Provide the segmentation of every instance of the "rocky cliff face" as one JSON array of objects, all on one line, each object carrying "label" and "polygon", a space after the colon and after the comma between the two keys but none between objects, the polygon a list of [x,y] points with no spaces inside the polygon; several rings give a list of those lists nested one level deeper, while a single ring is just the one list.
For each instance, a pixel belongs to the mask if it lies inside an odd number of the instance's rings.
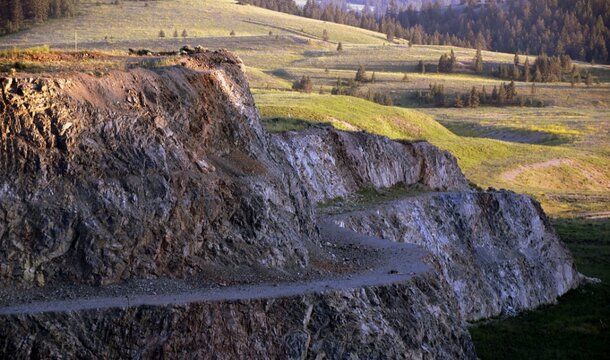
[{"label": "rocky cliff face", "polygon": [[[505,192],[474,193],[451,155],[423,142],[402,143],[363,133],[349,133],[322,128],[271,136],[263,130],[238,58],[224,51],[205,51],[181,57],[178,66],[113,72],[98,78],[82,74],[2,78],[0,109],[0,344],[4,357],[43,358],[67,354],[74,357],[168,358],[173,357],[230,358],[474,358],[473,347],[462,320],[488,317],[549,303],[579,282],[569,254],[560,243],[538,205],[529,198]],[[205,277],[229,272],[262,286],[254,274],[289,274],[295,282],[311,281],[303,273],[331,276],[361,276],[376,251],[359,250],[361,255],[334,257],[339,248],[321,237],[313,203],[351,195],[364,188],[384,188],[399,184],[420,184],[432,191],[387,203],[361,204],[359,211],[345,210],[330,217],[336,224],[377,238],[421,245],[433,254],[426,257],[437,269],[390,278],[401,271],[383,269],[375,283],[350,282],[348,287],[310,290],[308,283],[301,292],[279,296],[182,300],[144,305],[104,305],[98,310],[80,308],[39,312],[26,301],[22,312],[8,312],[3,293],[38,285],[51,303],[55,292],[44,293],[47,286],[120,284],[129,279],[188,278],[198,284]]]},{"label": "rocky cliff face", "polygon": [[447,359],[477,359],[469,335],[457,313],[445,284],[435,273],[428,273],[409,282],[393,285],[321,293],[273,299],[211,302],[155,307],[147,306],[119,309],[4,316],[0,317],[0,344],[4,352],[2,358],[114,358],[156,359],[173,358],[214,359]]},{"label": "rocky cliff face", "polygon": [[557,298],[578,285],[582,276],[575,270],[570,254],[557,237],[539,205],[528,197],[508,192],[476,192],[470,189],[453,156],[427,143],[400,143],[369,134],[340,132],[329,128],[287,133],[276,137],[279,146],[286,151],[288,160],[301,176],[309,192],[316,201],[348,196],[363,188],[382,188],[400,184],[421,184],[438,191],[409,197],[384,204],[362,205],[363,210],[340,214],[332,217],[336,223],[351,230],[385,239],[421,245],[435,255],[441,270],[457,296],[462,314],[467,320],[476,320],[533,308],[543,304],[553,303]]},{"label": "rocky cliff face", "polygon": [[447,152],[441,150],[426,142],[404,143],[395,142],[384,137],[363,133],[350,133],[336,130],[330,127],[325,129],[313,129],[300,132],[291,132],[275,136],[275,140],[287,155],[288,160],[300,175],[311,197],[318,202],[351,194],[363,188],[384,188],[399,184],[409,185],[418,183],[439,190],[464,191],[469,189],[468,183],[458,166],[455,158]]},{"label": "rocky cliff face", "polygon": [[332,218],[337,224],[361,233],[377,236],[390,240],[421,245],[434,254],[439,262],[441,270],[457,297],[462,314],[468,320],[477,320],[502,314],[512,315],[519,311],[555,302],[556,298],[579,284],[582,276],[575,270],[570,253],[557,237],[538,203],[527,197],[508,192],[481,192],[477,193],[430,193],[373,206],[367,210],[336,215]]},{"label": "rocky cliff face", "polygon": [[222,50],[183,58],[182,65],[152,70],[138,69],[127,72],[114,72],[100,78],[79,74],[34,78],[2,78],[2,96],[0,103],[0,284],[41,284],[59,279],[96,284],[108,284],[135,277],[183,277],[213,266],[238,266],[277,269],[300,268],[308,263],[307,244],[318,241],[310,204],[303,187],[262,128],[239,59]]}]

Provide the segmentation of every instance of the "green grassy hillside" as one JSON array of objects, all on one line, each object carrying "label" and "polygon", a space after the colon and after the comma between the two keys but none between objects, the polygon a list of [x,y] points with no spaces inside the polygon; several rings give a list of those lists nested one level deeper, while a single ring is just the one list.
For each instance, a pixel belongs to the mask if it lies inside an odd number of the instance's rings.
[{"label": "green grassy hillside", "polygon": [[332,41],[369,44],[384,42],[384,36],[378,33],[336,24],[322,22],[271,11],[253,6],[240,5],[234,0],[183,0],[161,1],[123,1],[118,5],[113,5],[111,0],[81,0],[78,10],[78,15],[72,18],[55,20],[22,32],[3,37],[0,44],[7,46],[32,46],[38,44],[47,44],[53,46],[70,46],[74,43],[75,31],[81,44],[95,44],[99,46],[126,41],[137,41],[144,47],[148,41],[159,39],[159,30],[164,30],[167,38],[172,39],[174,28],[180,35],[185,28],[190,38],[228,36],[232,30],[239,37],[268,35],[269,31],[282,35],[297,35],[314,39],[320,39],[324,30],[328,31]]},{"label": "green grassy hillside", "polygon": [[[365,131],[386,136],[395,139],[426,140],[453,153],[467,176],[481,187],[506,188],[535,195],[546,205],[547,209],[555,213],[580,210],[579,206],[589,207],[596,210],[603,209],[606,200],[610,199],[610,169],[604,156],[574,148],[515,143],[490,139],[457,136],[424,113],[410,109],[383,106],[352,97],[257,90],[254,96],[268,129],[272,131],[297,130],[314,123],[325,123],[346,131]],[[576,195],[579,200],[575,203],[563,201],[562,194]]]}]

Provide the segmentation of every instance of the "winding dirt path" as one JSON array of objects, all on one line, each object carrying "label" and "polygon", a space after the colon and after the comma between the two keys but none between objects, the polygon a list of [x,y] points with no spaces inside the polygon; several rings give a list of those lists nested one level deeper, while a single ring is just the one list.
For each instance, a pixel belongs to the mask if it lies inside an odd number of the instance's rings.
[{"label": "winding dirt path", "polygon": [[415,275],[431,271],[432,267],[422,261],[428,254],[423,248],[409,244],[397,243],[359,234],[339,227],[328,221],[322,221],[319,225],[323,241],[332,246],[358,246],[377,256],[380,260],[378,266],[358,274],[345,274],[315,280],[274,284],[266,283],[262,284],[231,286],[220,288],[201,288],[186,292],[159,294],[151,293],[123,296],[109,296],[37,301],[0,307],[0,315],[18,315],[51,312],[67,312],[98,309],[122,308],[145,305],[159,306],[168,305],[178,305],[199,302],[245,300],[284,297],[336,290],[351,289],[369,286],[385,285],[405,281]]}]

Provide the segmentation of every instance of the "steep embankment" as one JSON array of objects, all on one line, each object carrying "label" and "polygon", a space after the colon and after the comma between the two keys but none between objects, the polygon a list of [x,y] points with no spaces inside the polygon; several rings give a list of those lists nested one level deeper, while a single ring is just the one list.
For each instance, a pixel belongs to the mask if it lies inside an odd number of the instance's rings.
[{"label": "steep embankment", "polygon": [[365,358],[421,359],[430,358],[461,359],[476,358],[470,337],[461,320],[450,290],[442,278],[422,259],[427,253],[421,248],[413,245],[397,244],[351,232],[331,224],[321,224],[322,236],[332,248],[359,248],[377,262],[371,269],[359,274],[345,274],[319,280],[274,284],[262,284],[200,289],[181,293],[99,297],[28,302],[0,309],[0,348],[4,349],[4,355],[51,357],[57,356],[115,358],[173,358],[177,357],[250,359],[255,358],[284,359],[338,359],[353,356]]},{"label": "steep embankment", "polygon": [[400,183],[405,185],[418,183],[437,190],[445,190],[468,191],[469,185],[461,172],[454,157],[425,142],[401,143],[392,141],[385,137],[362,133],[351,133],[338,131],[329,127],[324,129],[316,129],[276,136],[275,140],[287,155],[288,160],[302,176],[303,181],[311,197],[318,202],[348,195],[364,188],[386,188]]},{"label": "steep embankment", "polygon": [[435,255],[441,270],[457,296],[462,314],[467,320],[476,320],[519,311],[550,303],[580,283],[581,277],[576,270],[567,248],[561,243],[538,203],[528,197],[509,192],[477,192],[470,189],[453,156],[426,143],[397,143],[382,137],[359,133],[346,133],[329,128],[275,135],[276,140],[288,155],[288,160],[297,171],[316,201],[330,200],[338,196],[350,196],[363,187],[381,188],[401,184],[405,185],[420,184],[432,189],[454,191],[450,193],[429,192],[388,203],[358,206],[359,211],[334,209],[342,214],[330,216],[335,223],[354,231],[390,240],[422,245]]},{"label": "steep embankment", "polygon": [[[202,52],[179,58],[180,65],[150,70],[118,71],[99,77],[71,73],[33,78],[26,76],[2,78],[0,174],[0,344],[3,358],[106,357],[183,357],[282,358],[357,357],[424,358],[475,358],[473,347],[451,290],[433,268],[421,262],[427,253],[413,246],[381,245],[382,239],[369,239],[367,246],[341,243],[364,237],[338,229],[324,232],[322,242],[307,189],[286,157],[286,150],[264,133],[238,59],[226,52]],[[194,284],[187,293],[163,286],[179,278]],[[152,284],[134,292],[130,285],[149,278]],[[261,279],[285,279],[274,283],[261,283]]]},{"label": "steep embankment", "polygon": [[502,315],[513,315],[517,312],[555,302],[557,298],[578,285],[582,276],[577,273],[568,250],[559,240],[539,205],[528,197],[508,192],[485,192],[481,193],[432,193],[401,199],[386,204],[374,206],[365,211],[357,211],[333,216],[333,220],[340,225],[361,233],[378,236],[385,239],[421,245],[437,256],[442,272],[457,296],[462,314],[468,320],[476,320]]},{"label": "steep embankment", "polygon": [[[99,77],[71,73],[35,78],[24,76],[3,78],[0,106],[0,326],[0,346],[4,357],[48,358],[66,354],[72,357],[196,357],[295,358],[474,358],[473,346],[463,321],[531,307],[550,302],[579,282],[569,254],[559,243],[539,207],[528,198],[509,193],[474,193],[451,155],[427,143],[393,142],[384,137],[319,128],[271,136],[263,130],[239,60],[228,52],[186,51],[176,66],[115,72]],[[312,203],[396,185],[427,189],[429,194],[388,204],[362,204],[359,212],[340,209],[319,224]],[[145,278],[162,283],[190,280],[188,291],[153,286],[134,293],[130,285]],[[381,237],[421,245],[385,244]],[[376,235],[371,238],[350,230]]]},{"label": "steep embankment", "polygon": [[2,78],[0,137],[0,284],[41,284],[58,280],[105,284],[136,277],[182,277],[212,266],[226,267],[300,268],[308,264],[307,246],[313,246],[317,239],[310,203],[300,182],[263,130],[238,59],[226,52],[210,52],[182,59],[183,65],[152,70],[138,69],[128,72],[114,72],[100,78],[79,74],[34,78]]}]

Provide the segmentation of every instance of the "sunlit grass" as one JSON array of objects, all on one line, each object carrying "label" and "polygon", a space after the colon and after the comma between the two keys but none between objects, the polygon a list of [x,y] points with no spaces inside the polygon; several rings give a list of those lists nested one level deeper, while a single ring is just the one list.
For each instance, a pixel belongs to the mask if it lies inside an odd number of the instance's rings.
[{"label": "sunlit grass", "polygon": [[[254,92],[261,114],[272,131],[300,130],[308,124],[323,123],[329,124],[343,130],[354,131],[363,131],[383,135],[393,139],[416,140],[426,140],[454,154],[465,173],[471,180],[483,187],[509,188],[516,191],[530,193],[545,202],[545,194],[563,193],[602,194],[610,191],[610,170],[607,165],[607,159],[596,154],[572,148],[513,143],[491,139],[462,137],[454,134],[430,117],[418,111],[402,108],[381,106],[368,101],[351,97],[258,90]],[[571,159],[575,165],[571,166],[561,163],[537,170],[537,165],[554,159]],[[514,177],[506,174],[513,171],[518,171]]]}]

